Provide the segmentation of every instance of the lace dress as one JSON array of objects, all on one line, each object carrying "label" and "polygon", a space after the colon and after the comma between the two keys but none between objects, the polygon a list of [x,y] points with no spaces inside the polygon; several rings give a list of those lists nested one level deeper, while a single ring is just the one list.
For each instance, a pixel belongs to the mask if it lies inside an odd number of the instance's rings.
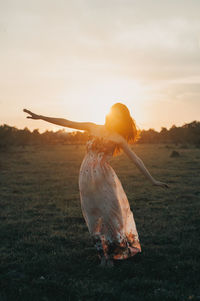
[{"label": "lace dress", "polygon": [[108,259],[125,259],[134,255],[141,251],[141,248],[134,218],[128,200],[121,183],[116,173],[109,163],[111,158],[116,144],[112,141],[106,139],[93,136],[90,137],[86,144],[86,153],[80,168],[79,179],[79,187],[82,212],[90,234],[99,258],[100,258],[104,255]]}]

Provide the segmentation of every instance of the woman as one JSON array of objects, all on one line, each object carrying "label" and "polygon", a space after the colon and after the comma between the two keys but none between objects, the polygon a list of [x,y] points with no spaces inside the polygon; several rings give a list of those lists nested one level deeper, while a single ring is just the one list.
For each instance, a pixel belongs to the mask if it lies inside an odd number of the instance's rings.
[{"label": "woman", "polygon": [[104,125],[100,125],[90,122],[76,122],[65,119],[49,117],[35,114],[28,110],[22,110],[30,114],[27,118],[44,120],[54,124],[71,128],[88,131],[90,135],[86,145],[86,153],[80,168],[79,179],[79,187],[82,213],[86,223],[93,242],[96,248],[99,259],[101,259],[100,266],[114,266],[114,260],[128,258],[141,252],[141,247],[133,213],[130,208],[128,200],[121,183],[114,170],[109,163],[109,159],[120,154],[122,149],[153,185],[168,188],[167,184],[154,179],[144,165],[142,161],[128,145],[134,142],[139,138],[139,132],[136,128],[135,122],[126,106],[121,103],[115,103],[111,108],[109,114],[106,115],[106,120]]}]

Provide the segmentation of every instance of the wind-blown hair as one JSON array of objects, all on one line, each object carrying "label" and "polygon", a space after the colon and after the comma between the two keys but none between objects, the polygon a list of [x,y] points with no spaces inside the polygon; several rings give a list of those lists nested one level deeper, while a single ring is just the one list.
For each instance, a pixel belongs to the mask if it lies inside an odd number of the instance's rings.
[{"label": "wind-blown hair", "polygon": [[[121,103],[115,103],[111,108],[111,113],[106,115],[105,122],[105,126],[108,130],[112,132],[116,132],[125,138],[128,143],[132,144],[139,140],[141,131],[138,128],[135,121],[131,116],[129,110],[126,105],[125,105]],[[113,156],[115,156],[121,153],[121,148],[117,143],[114,151]],[[115,115],[116,110],[119,111],[120,115]],[[115,120],[114,124],[113,122],[113,117]]]}]

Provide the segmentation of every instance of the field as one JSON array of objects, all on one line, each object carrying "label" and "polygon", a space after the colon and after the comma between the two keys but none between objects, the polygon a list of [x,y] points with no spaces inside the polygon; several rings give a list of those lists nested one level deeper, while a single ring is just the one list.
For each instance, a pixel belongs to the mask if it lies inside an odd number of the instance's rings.
[{"label": "field", "polygon": [[[80,165],[85,153],[85,146],[65,145],[16,147],[0,153],[0,184],[1,240],[0,249],[1,253],[0,280],[1,284],[0,301],[15,300],[68,300],[72,301],[93,300],[105,301],[120,300],[127,301],[138,300],[143,301],[160,300],[200,300],[200,263],[199,259],[200,249],[199,239],[200,223],[200,149],[192,147],[184,148],[174,145],[135,145],[133,149],[156,179],[169,184],[169,189],[153,186],[136,167],[125,154],[114,158],[110,162],[121,181],[130,203],[136,223],[142,249],[142,253],[123,261],[117,261],[114,267],[105,269],[99,266],[99,260],[95,249],[91,241],[88,230],[82,215],[78,187],[78,177]],[[173,149],[180,153],[180,157],[175,158],[169,157]]]}]

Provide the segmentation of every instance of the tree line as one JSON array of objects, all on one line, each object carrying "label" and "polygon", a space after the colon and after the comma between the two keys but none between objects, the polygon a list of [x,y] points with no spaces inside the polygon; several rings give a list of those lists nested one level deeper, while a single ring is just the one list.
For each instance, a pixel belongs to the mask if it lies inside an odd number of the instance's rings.
[{"label": "tree line", "polygon": [[[55,132],[47,130],[41,134],[38,129],[34,129],[32,132],[26,127],[23,129],[19,129],[15,127],[4,124],[0,126],[0,148],[6,148],[9,146],[23,145],[22,146],[29,145],[68,144],[85,144],[89,137],[89,133],[86,131],[83,132],[79,131],[67,132],[63,129]],[[177,127],[176,125],[173,125],[168,129],[163,126],[159,132],[151,128],[147,130],[139,130],[140,134],[140,137],[136,144],[147,143],[166,143],[181,144],[185,145],[190,144],[200,147],[200,121],[194,121],[190,123],[186,123],[182,126]]]}]

